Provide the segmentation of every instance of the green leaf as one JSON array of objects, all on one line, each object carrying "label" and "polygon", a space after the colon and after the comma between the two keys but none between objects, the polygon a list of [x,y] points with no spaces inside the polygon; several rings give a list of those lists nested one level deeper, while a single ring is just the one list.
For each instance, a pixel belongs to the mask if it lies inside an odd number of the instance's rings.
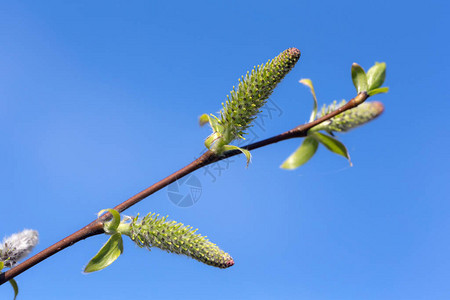
[{"label": "green leaf", "polygon": [[367,78],[364,69],[359,65],[355,63],[352,64],[351,73],[353,83],[357,91],[357,93],[360,93],[364,91],[367,91],[368,87]]},{"label": "green leaf", "polygon": [[389,89],[388,87],[382,87],[384,88],[379,88],[370,90],[368,93],[369,96],[371,96],[382,93],[386,93],[390,90]]},{"label": "green leaf", "polygon": [[211,135],[207,137],[204,144],[205,144],[206,148],[211,149],[211,146],[219,139],[223,137],[222,133],[224,131],[223,127],[220,123],[219,119],[215,116],[211,114],[212,115],[202,114],[204,115],[200,116],[199,123],[200,121],[200,126],[202,126],[209,122],[210,125],[213,131]]},{"label": "green leaf", "polygon": [[212,134],[208,136],[204,143],[207,149],[210,149],[214,142],[223,136],[222,135],[222,134],[218,132],[213,132]]},{"label": "green leaf", "polygon": [[4,267],[4,261],[0,261],[0,272]]},{"label": "green leaf", "polygon": [[19,292],[19,290],[17,282],[16,283],[15,279],[10,279],[9,281],[14,291],[14,300],[15,300]]},{"label": "green leaf", "polygon": [[318,132],[316,132],[310,137],[312,137],[325,146],[326,148],[332,152],[342,156],[348,159],[348,160],[351,166],[352,165],[348,151],[344,144],[332,137]]},{"label": "green leaf", "polygon": [[200,126],[204,126],[205,124],[210,123],[210,119],[209,115],[205,114],[201,115],[199,118],[199,122]]},{"label": "green leaf", "polygon": [[311,114],[309,122],[311,122],[315,120],[317,112],[318,105],[316,96],[314,88],[311,80],[309,79],[301,79],[299,82],[309,87],[313,96],[314,103],[313,106],[313,110]]},{"label": "green leaf", "polygon": [[310,159],[311,159],[317,150],[318,146],[318,142],[314,138],[310,137],[306,137],[300,147],[287,158],[280,167],[284,169],[288,169],[291,170],[299,167],[304,164]]},{"label": "green leaf", "polygon": [[118,226],[119,226],[120,222],[120,213],[113,209],[103,209],[98,213],[98,217],[100,217],[106,211],[112,214],[112,220],[105,222],[104,221],[103,228],[106,233],[115,233]]},{"label": "green leaf", "polygon": [[376,89],[382,86],[384,82],[386,73],[386,66],[385,62],[381,63],[376,62],[374,66],[373,66],[368,70],[367,75],[368,91],[370,91],[374,89]]},{"label": "green leaf", "polygon": [[224,146],[223,147],[224,151],[237,150],[241,152],[246,156],[247,162],[247,168],[251,160],[251,154],[248,150],[232,145],[226,145]]},{"label": "green leaf", "polygon": [[211,114],[212,115],[204,114],[200,116],[199,121],[200,126],[204,126],[207,123],[209,123],[214,132],[222,132],[223,130],[223,126],[220,125],[220,121],[219,120],[215,115]]},{"label": "green leaf", "polygon": [[88,273],[101,270],[105,268],[114,262],[123,252],[123,242],[121,233],[117,233],[112,235],[109,239],[95,256],[91,259],[87,265],[84,270],[85,273]]}]

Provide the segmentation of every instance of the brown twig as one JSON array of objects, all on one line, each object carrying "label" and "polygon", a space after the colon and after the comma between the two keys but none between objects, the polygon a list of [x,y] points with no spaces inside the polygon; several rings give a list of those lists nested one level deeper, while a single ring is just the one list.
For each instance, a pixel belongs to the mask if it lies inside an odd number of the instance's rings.
[{"label": "brown twig", "polygon": [[[86,226],[51,246],[47,248],[6,272],[0,274],[0,285],[6,282],[49,257],[70,246],[82,240],[92,236],[104,233],[102,223],[110,217],[110,213],[106,213]],[[202,167],[221,160],[242,153],[236,150],[226,152],[219,156],[208,150],[201,156],[183,168],[177,171],[113,208],[121,213],[125,210],[168,185]],[[347,110],[355,107],[362,103],[369,97],[364,91],[344,105],[332,112],[316,120],[297,127],[273,137],[242,147],[248,150],[252,150],[285,140],[300,137],[305,137],[311,128]]]}]

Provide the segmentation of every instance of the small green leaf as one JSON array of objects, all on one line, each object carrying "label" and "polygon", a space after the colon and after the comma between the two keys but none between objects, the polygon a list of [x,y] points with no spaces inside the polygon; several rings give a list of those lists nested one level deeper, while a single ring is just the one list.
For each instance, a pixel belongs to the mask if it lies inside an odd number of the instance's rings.
[{"label": "small green leaf", "polygon": [[342,156],[348,159],[348,160],[351,166],[352,164],[350,158],[350,156],[346,147],[341,142],[334,138],[330,136],[317,132],[316,132],[311,136],[315,139],[322,144],[329,150],[332,152]]},{"label": "small green leaf", "polygon": [[118,226],[119,226],[120,222],[120,213],[113,209],[103,209],[98,213],[98,217],[100,217],[103,213],[107,211],[107,212],[111,213],[113,217],[111,221],[107,221],[103,223],[103,229],[104,229],[106,233],[115,233]]},{"label": "small green leaf", "polygon": [[210,119],[209,115],[205,114],[201,115],[199,118],[199,122],[200,126],[204,126],[205,124],[210,123]]},{"label": "small green leaf", "polygon": [[373,66],[368,70],[367,75],[368,91],[370,91],[378,88],[382,86],[384,82],[386,73],[386,66],[385,62],[381,63],[376,62],[374,66]]},{"label": "small green leaf", "polygon": [[248,150],[232,145],[226,145],[224,146],[223,147],[224,151],[237,150],[241,152],[246,156],[247,162],[247,168],[251,160],[251,154]]},{"label": "small green leaf", "polygon": [[219,139],[223,137],[222,132],[223,134],[223,127],[220,123],[219,119],[215,116],[211,114],[212,115],[202,114],[204,115],[200,116],[199,123],[200,121],[200,126],[202,126],[209,122],[210,125],[213,131],[211,135],[206,138],[205,143],[204,143],[207,149],[211,149],[211,146]]},{"label": "small green leaf", "polygon": [[379,88],[370,90],[368,93],[369,96],[371,96],[382,93],[386,93],[390,90],[389,89],[388,87],[382,87],[384,88]]},{"label": "small green leaf", "polygon": [[300,147],[287,158],[280,167],[284,169],[289,169],[289,170],[297,168],[306,163],[310,159],[311,159],[317,150],[318,146],[318,142],[314,138],[310,137],[306,137]]},{"label": "small green leaf", "polygon": [[208,136],[204,143],[207,149],[210,149],[214,142],[223,136],[222,135],[222,134],[218,132],[215,132]]},{"label": "small green leaf", "polygon": [[357,93],[360,93],[364,91],[367,91],[368,87],[367,78],[364,69],[359,65],[355,63],[352,64],[351,73],[353,83],[357,91]]},{"label": "small green leaf", "polygon": [[309,79],[301,79],[299,82],[309,87],[313,96],[314,103],[313,106],[313,110],[311,114],[309,122],[311,122],[315,120],[317,112],[318,105],[316,96],[314,88],[311,80]]},{"label": "small green leaf", "polygon": [[14,291],[14,300],[15,300],[19,292],[19,290],[17,282],[16,283],[15,279],[10,279],[9,281]]},{"label": "small green leaf", "polygon": [[95,256],[91,259],[87,265],[84,270],[85,273],[88,273],[101,270],[105,268],[114,262],[123,252],[123,242],[122,237],[120,233],[117,233],[112,235],[109,239]]},{"label": "small green leaf", "polygon": [[219,120],[215,115],[211,114],[211,115],[204,114],[200,116],[199,121],[200,126],[203,126],[207,123],[209,123],[214,132],[222,132],[223,130],[223,126],[220,125],[220,121]]}]

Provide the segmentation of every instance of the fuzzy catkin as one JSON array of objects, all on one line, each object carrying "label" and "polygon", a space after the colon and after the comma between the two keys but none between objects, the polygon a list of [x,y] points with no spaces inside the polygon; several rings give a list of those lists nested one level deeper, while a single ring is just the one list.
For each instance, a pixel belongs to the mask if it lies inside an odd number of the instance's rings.
[{"label": "fuzzy catkin", "polygon": [[21,232],[14,234],[7,238],[5,238],[0,246],[0,261],[3,261],[6,267],[13,267],[19,261],[27,256],[37,244],[39,240],[39,236],[37,231],[35,230],[26,229]]},{"label": "fuzzy catkin", "polygon": [[247,72],[246,76],[239,79],[239,84],[237,88],[233,87],[233,89],[227,97],[227,100],[220,112],[220,118],[219,123],[224,129],[223,135],[224,139],[223,144],[227,144],[236,139],[243,136],[246,129],[251,126],[251,123],[256,117],[277,85],[294,66],[300,57],[300,51],[295,48],[289,48],[281,53],[276,57],[265,64],[254,68],[251,73]]},{"label": "fuzzy catkin", "polygon": [[138,217],[133,218],[131,222],[120,226],[119,231],[128,236],[139,246],[149,248],[156,247],[168,252],[185,255],[209,265],[221,268],[227,268],[234,265],[234,261],[230,255],[222,250],[216,245],[210,242],[207,238],[196,233],[197,230],[178,222],[170,221],[165,217],[160,217],[154,214],[149,214],[140,220]]}]

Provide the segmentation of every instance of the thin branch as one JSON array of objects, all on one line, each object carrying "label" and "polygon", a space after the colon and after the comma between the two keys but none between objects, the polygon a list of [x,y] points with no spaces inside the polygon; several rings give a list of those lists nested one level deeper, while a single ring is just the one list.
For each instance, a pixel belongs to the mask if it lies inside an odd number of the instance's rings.
[{"label": "thin branch", "polygon": [[[82,240],[92,236],[104,233],[102,223],[110,217],[110,213],[106,213],[86,226],[51,246],[43,250],[22,263],[7,271],[0,274],[0,285],[6,282],[49,257],[70,246]],[[201,156],[183,168],[177,171],[113,208],[121,213],[127,209],[163,188],[200,168],[220,160],[240,154],[240,151],[228,151],[219,156],[208,150]],[[364,91],[344,105],[332,112],[316,120],[297,127],[273,137],[242,147],[248,150],[252,150],[285,140],[293,138],[305,137],[309,129],[347,110],[355,107],[362,103],[369,97]]]}]

